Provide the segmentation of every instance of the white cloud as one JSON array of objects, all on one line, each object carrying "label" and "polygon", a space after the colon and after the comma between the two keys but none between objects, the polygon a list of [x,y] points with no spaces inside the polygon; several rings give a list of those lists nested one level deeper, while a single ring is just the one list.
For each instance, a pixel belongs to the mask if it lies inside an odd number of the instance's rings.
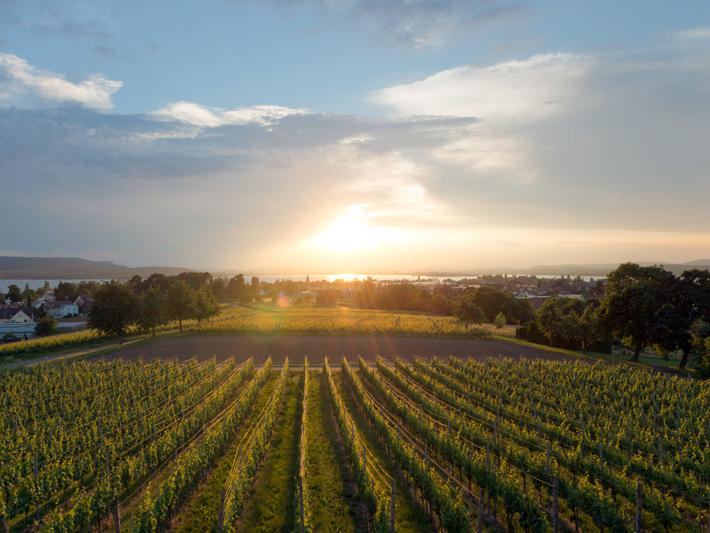
[{"label": "white cloud", "polygon": [[675,32],[673,36],[680,40],[685,41],[692,41],[705,40],[710,39],[710,27],[699,27],[695,28],[691,28]]},{"label": "white cloud", "polygon": [[207,107],[190,101],[180,101],[169,104],[149,114],[157,120],[176,121],[199,127],[216,127],[226,125],[258,124],[264,126],[268,126],[290,115],[302,115],[307,113],[307,109],[296,109],[272,105],[261,105],[237,108],[228,110],[212,107]]},{"label": "white cloud", "polygon": [[101,110],[108,110],[113,107],[112,95],[122,87],[122,82],[108,79],[99,74],[95,74],[82,81],[75,83],[66,80],[62,75],[38,68],[33,66],[23,59],[13,54],[0,53],[0,102],[9,105],[19,105],[25,103],[37,104],[75,103],[86,107]]},{"label": "white cloud", "polygon": [[442,71],[420,81],[386,88],[374,93],[370,99],[376,103],[387,106],[400,115],[476,116],[486,120],[528,121],[547,116],[562,109],[574,99],[576,90],[594,63],[590,57],[571,54],[545,54],[533,56],[527,59],[504,62],[489,67],[465,66]]}]

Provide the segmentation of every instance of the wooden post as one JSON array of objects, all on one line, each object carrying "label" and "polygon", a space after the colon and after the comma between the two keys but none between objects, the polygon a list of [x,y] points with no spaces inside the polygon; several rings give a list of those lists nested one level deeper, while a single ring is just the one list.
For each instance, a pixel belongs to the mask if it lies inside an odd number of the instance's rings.
[{"label": "wooden post", "polygon": [[559,531],[559,524],[558,509],[559,511],[558,502],[558,494],[559,484],[558,479],[556,476],[553,480],[553,532],[556,533]]},{"label": "wooden post", "polygon": [[476,529],[477,533],[482,533],[483,517],[485,503],[484,500],[484,490],[481,486],[479,493],[478,507],[477,524]]},{"label": "wooden post", "polygon": [[224,528],[225,508],[225,490],[226,489],[222,488],[220,498],[220,505],[218,519],[217,529],[217,533],[222,533]]},{"label": "wooden post", "polygon": [[641,531],[642,523],[641,513],[642,509],[642,489],[641,482],[637,480],[636,503],[635,526],[635,532],[638,533]]},{"label": "wooden post", "polygon": [[118,500],[115,500],[114,505],[114,521],[115,533],[120,533],[121,531],[121,527],[120,512]]},{"label": "wooden post", "polygon": [[392,481],[391,489],[390,510],[390,533],[395,533],[395,517],[396,485],[396,480],[393,476]]},{"label": "wooden post", "polygon": [[301,533],[305,533],[305,513],[303,495],[303,475],[299,472],[298,481],[299,500],[300,520],[300,529]]}]

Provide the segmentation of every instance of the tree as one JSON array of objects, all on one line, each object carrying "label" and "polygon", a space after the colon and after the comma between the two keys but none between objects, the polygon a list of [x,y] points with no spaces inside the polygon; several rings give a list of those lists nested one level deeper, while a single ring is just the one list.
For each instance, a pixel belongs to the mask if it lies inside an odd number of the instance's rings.
[{"label": "tree", "polygon": [[659,322],[658,341],[661,347],[669,351],[679,349],[683,352],[679,367],[685,368],[693,346],[693,336],[692,327],[697,320],[710,321],[710,271],[694,269],[684,272],[676,279],[671,290],[668,295],[668,304],[663,311]]},{"label": "tree", "polygon": [[55,332],[57,323],[53,316],[45,315],[38,321],[35,327],[35,333],[38,337],[51,335]]},{"label": "tree", "polygon": [[200,321],[205,320],[209,321],[209,319],[219,313],[219,307],[214,295],[210,290],[203,288],[196,291],[195,296],[196,318]]},{"label": "tree", "polygon": [[156,336],[156,328],[166,323],[168,319],[166,296],[156,287],[152,287],[143,293],[138,298],[138,304],[137,322],[140,328],[145,331],[151,330],[152,336]]},{"label": "tree", "polygon": [[501,312],[499,312],[496,316],[494,320],[494,323],[495,327],[499,329],[506,325],[507,321],[505,315]]},{"label": "tree", "polygon": [[22,293],[22,298],[25,302],[27,306],[31,306],[33,301],[37,298],[37,293],[29,287],[29,283],[26,283],[25,287]]},{"label": "tree", "polygon": [[168,311],[170,318],[178,321],[179,331],[183,332],[182,321],[194,316],[196,311],[196,303],[195,292],[182,280],[177,279],[172,282],[168,291],[167,300]]},{"label": "tree", "polygon": [[362,284],[359,290],[356,291],[355,295],[355,299],[358,307],[363,308],[374,308],[376,304],[375,301],[376,294],[375,293],[375,283],[369,276]]},{"label": "tree", "polygon": [[8,285],[8,290],[6,295],[6,299],[9,299],[13,303],[22,302],[22,292],[18,286],[14,284]]},{"label": "tree", "polygon": [[697,372],[700,379],[710,379],[710,337],[706,339],[705,346],[705,352],[702,357],[698,365]]},{"label": "tree", "polygon": [[55,298],[58,300],[67,300],[74,301],[78,295],[78,289],[77,285],[71,282],[59,282],[57,286],[54,291]]},{"label": "tree", "polygon": [[502,312],[511,323],[525,323],[535,318],[534,311],[530,303],[525,300],[519,299],[506,292],[494,287],[483,286],[475,291],[475,302],[484,312],[490,322],[493,322],[497,314]]},{"label": "tree", "polygon": [[249,303],[251,299],[249,292],[249,290],[246,285],[245,279],[243,274],[238,274],[238,275],[230,279],[227,287],[227,291],[230,296],[238,299],[240,303]]},{"label": "tree", "polygon": [[256,276],[252,276],[250,282],[250,287],[251,299],[259,301],[260,295],[260,279]]},{"label": "tree", "polygon": [[337,305],[338,300],[341,296],[339,289],[327,288],[328,289],[319,290],[316,296],[315,305],[321,307],[333,307]]},{"label": "tree", "polygon": [[466,325],[467,328],[470,323],[479,324],[486,321],[487,317],[481,308],[475,303],[475,294],[470,291],[464,291],[456,301],[455,301],[452,312],[455,317]]},{"label": "tree", "polygon": [[127,329],[137,319],[137,303],[136,298],[128,286],[124,284],[113,281],[102,286],[94,294],[94,301],[89,311],[88,322],[89,326],[104,334],[114,335],[120,337],[124,335]]},{"label": "tree", "polygon": [[664,315],[667,319],[668,297],[676,280],[673,274],[658,266],[643,267],[633,263],[625,263],[610,273],[607,279],[604,297],[599,310],[603,324],[617,336],[628,339],[633,351],[632,361],[638,362],[641,352],[646,346],[659,340],[664,330]]},{"label": "tree", "polygon": [[442,294],[434,294],[431,300],[431,306],[434,313],[441,315],[448,315],[452,313],[452,302]]},{"label": "tree", "polygon": [[580,345],[584,345],[582,318],[585,308],[583,301],[556,296],[547,299],[537,312],[537,319],[541,329],[547,338],[550,345],[571,348],[575,348]]}]

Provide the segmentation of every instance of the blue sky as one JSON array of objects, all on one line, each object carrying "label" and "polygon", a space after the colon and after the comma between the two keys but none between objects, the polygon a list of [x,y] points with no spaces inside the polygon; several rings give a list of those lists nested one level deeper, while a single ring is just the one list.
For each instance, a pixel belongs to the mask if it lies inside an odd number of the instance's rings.
[{"label": "blue sky", "polygon": [[[0,178],[5,199],[0,252],[16,255],[72,254],[133,264],[166,263],[202,268],[359,270],[444,269],[631,260],[678,261],[710,257],[710,216],[705,205],[710,186],[705,140],[710,134],[710,2],[521,2],[501,0],[299,0],[183,2],[0,0]],[[17,216],[28,220],[24,230],[9,227]]]}]

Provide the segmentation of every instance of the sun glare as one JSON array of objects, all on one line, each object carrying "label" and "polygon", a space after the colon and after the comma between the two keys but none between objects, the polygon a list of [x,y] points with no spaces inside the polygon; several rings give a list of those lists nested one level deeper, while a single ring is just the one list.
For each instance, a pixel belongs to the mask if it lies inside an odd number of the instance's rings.
[{"label": "sun glare", "polygon": [[364,221],[358,210],[352,209],[338,218],[323,231],[313,238],[312,242],[319,247],[333,251],[346,252],[355,252],[373,249],[384,242],[392,239],[395,230],[371,225]]}]

